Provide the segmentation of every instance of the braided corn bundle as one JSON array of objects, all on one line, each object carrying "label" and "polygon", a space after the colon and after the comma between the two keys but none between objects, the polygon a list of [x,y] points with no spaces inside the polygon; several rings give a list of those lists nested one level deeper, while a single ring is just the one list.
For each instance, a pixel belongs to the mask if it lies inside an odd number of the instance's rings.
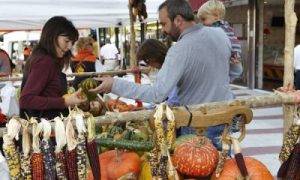
[{"label": "braided corn bundle", "polygon": [[100,179],[101,175],[100,170],[100,162],[99,162],[97,146],[95,139],[95,120],[93,116],[89,116],[87,120],[88,137],[88,141],[86,146],[88,158],[89,158],[89,161],[93,175],[93,176],[96,180]]},{"label": "braided corn bundle", "polygon": [[219,177],[224,167],[225,162],[228,156],[229,150],[230,148],[228,144],[223,141],[222,146],[222,151],[219,157],[219,160],[215,171],[216,173],[216,177]]},{"label": "braided corn bundle", "polygon": [[157,176],[158,178],[159,172],[158,173],[159,164],[159,152],[157,147],[155,145],[154,147],[149,153],[149,165],[150,163],[152,177],[155,179]]},{"label": "braided corn bundle", "polygon": [[54,119],[55,123],[55,129],[56,143],[55,152],[56,162],[55,166],[58,180],[66,180],[68,179],[67,168],[66,159],[63,151],[62,150],[63,148],[66,144],[66,135],[64,123],[60,117],[57,117]]},{"label": "braided corn bundle", "polygon": [[21,125],[18,120],[17,120],[13,118],[8,122],[7,127],[7,132],[3,137],[3,149],[5,157],[6,160],[8,165],[10,177],[13,180],[17,180],[21,179],[21,167],[19,153],[17,150],[13,140],[14,138],[18,139],[18,134],[21,127]]},{"label": "braided corn bundle", "polygon": [[68,173],[68,178],[74,180],[78,180],[77,161],[77,154],[76,150],[77,142],[75,136],[75,132],[72,123],[72,118],[70,117],[67,118],[66,130],[67,148],[66,156]]},{"label": "braided corn bundle", "polygon": [[300,134],[300,121],[299,119],[294,122],[294,123],[289,129],[289,130],[284,137],[283,144],[281,151],[279,155],[279,159],[283,162],[284,162],[288,159],[291,154],[298,139]]},{"label": "braided corn bundle", "polygon": [[31,117],[32,129],[32,134],[33,138],[32,143],[33,153],[31,159],[31,160],[32,180],[44,180],[44,175],[45,169],[44,171],[43,154],[41,153],[40,146],[40,142],[39,135],[41,131],[42,127],[41,124],[38,124],[36,119],[32,118]]},{"label": "braided corn bundle", "polygon": [[29,156],[30,150],[30,138],[28,128],[29,123],[27,120],[23,120],[22,118],[21,122],[22,126],[22,146],[23,152],[21,155],[21,173],[24,180],[31,180],[32,178],[31,172],[30,155]]},{"label": "braided corn bundle", "polygon": [[55,160],[54,151],[54,147],[50,140],[51,130],[51,126],[50,122],[44,119],[41,119],[43,134],[43,139],[41,143],[41,149],[44,156],[43,156],[45,172],[45,179],[50,180],[55,180],[56,178]]}]

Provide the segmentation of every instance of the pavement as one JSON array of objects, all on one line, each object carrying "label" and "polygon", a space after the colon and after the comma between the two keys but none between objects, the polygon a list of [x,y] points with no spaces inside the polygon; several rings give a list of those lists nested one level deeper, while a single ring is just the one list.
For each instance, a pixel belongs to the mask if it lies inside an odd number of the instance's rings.
[{"label": "pavement", "polygon": [[[247,132],[245,138],[242,142],[241,145],[244,156],[250,156],[255,158],[265,164],[275,178],[280,165],[279,158],[278,158],[280,150],[282,145],[283,135],[283,111],[281,106],[274,106],[276,107],[256,108],[252,109],[253,111],[253,120],[246,127]],[[245,87],[240,86],[232,85],[233,92],[238,99],[247,98],[252,96],[263,95],[271,92],[259,90],[251,90]]]}]

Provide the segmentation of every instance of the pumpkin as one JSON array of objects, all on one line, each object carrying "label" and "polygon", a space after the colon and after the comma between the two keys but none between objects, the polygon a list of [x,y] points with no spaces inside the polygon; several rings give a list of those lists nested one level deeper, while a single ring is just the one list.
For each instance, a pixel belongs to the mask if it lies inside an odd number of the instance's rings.
[{"label": "pumpkin", "polygon": [[192,138],[181,144],[177,147],[175,148],[173,158],[172,157],[173,164],[180,173],[189,176],[197,177],[200,176],[202,177],[210,175],[214,170],[217,164],[219,155],[218,152],[209,139],[203,136],[196,136]]},{"label": "pumpkin", "polygon": [[171,150],[173,150],[180,145],[185,142],[197,136],[198,135],[192,134],[185,134],[187,135],[182,135],[177,138],[176,139],[172,147],[171,146]]},{"label": "pumpkin", "polygon": [[[249,179],[254,180],[270,180],[274,179],[270,172],[269,171],[264,164],[263,164],[259,161],[253,158],[249,157],[244,157],[245,162],[249,176]],[[214,174],[212,177],[213,180],[231,180],[242,179],[242,176],[236,164],[236,163],[235,159],[229,159],[225,162],[223,170],[218,178]]]},{"label": "pumpkin", "polygon": [[112,150],[100,154],[99,156],[100,160],[101,168],[100,166],[101,172],[101,180],[116,180],[121,177],[125,175],[130,173],[134,173],[137,177],[139,175],[140,169],[141,161],[138,155],[134,152],[129,152]]}]

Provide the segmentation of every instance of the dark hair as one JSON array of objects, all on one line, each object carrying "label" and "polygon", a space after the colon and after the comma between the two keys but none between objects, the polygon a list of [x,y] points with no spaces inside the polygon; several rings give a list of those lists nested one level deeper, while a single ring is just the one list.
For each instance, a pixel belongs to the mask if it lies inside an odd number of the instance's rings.
[{"label": "dark hair", "polygon": [[148,39],[143,42],[138,50],[137,55],[137,59],[140,60],[144,60],[144,61],[148,60],[157,62],[162,65],[163,63],[168,50],[166,46],[161,42],[155,39]]},{"label": "dark hair", "polygon": [[190,5],[187,1],[188,0],[166,0],[160,5],[158,9],[159,11],[164,8],[167,8],[168,14],[169,17],[171,21],[175,21],[174,20],[177,15],[179,15],[184,19],[187,21],[193,21],[195,18],[192,9]]},{"label": "dark hair", "polygon": [[72,23],[72,22],[62,16],[54,16],[47,21],[43,27],[40,39],[37,45],[34,49],[31,55],[28,59],[25,66],[24,75],[27,75],[29,71],[30,67],[33,62],[37,61],[39,56],[43,55],[47,55],[51,56],[59,67],[61,69],[68,66],[70,62],[72,55],[71,51],[65,53],[64,57],[61,58],[57,57],[56,46],[58,42],[57,43],[58,36],[63,35],[63,36],[67,36],[73,43],[78,40],[79,33]]}]

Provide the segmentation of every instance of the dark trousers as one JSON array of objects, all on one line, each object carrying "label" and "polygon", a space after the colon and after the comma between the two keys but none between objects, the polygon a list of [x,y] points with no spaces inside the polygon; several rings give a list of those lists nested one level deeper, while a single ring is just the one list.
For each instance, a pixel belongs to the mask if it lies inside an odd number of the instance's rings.
[{"label": "dark trousers", "polygon": [[295,86],[296,90],[300,90],[300,70],[297,70],[295,73]]}]

